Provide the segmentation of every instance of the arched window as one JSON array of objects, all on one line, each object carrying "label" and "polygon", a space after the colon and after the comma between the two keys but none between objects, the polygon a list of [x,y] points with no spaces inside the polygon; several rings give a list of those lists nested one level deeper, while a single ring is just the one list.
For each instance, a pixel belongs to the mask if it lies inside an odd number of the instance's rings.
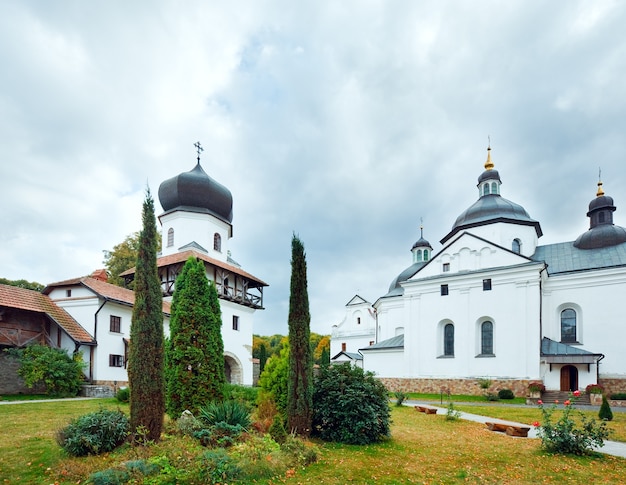
[{"label": "arched window", "polygon": [[423,255],[423,259],[424,261],[428,261],[429,257],[429,253],[427,249],[424,249]]},{"label": "arched window", "polygon": [[220,252],[221,252],[221,237],[219,233],[215,233],[214,236],[214,250]]},{"label": "arched window", "polygon": [[454,356],[454,324],[449,323],[444,326],[444,356]]},{"label": "arched window", "polygon": [[421,261],[422,259],[422,252],[419,248],[416,252],[416,260],[415,262]]},{"label": "arched window", "polygon": [[576,311],[570,308],[566,308],[561,313],[561,342],[577,342],[576,327]]},{"label": "arched window", "polygon": [[512,251],[517,254],[520,254],[521,250],[521,241],[518,239],[514,239],[512,242]]},{"label": "arched window", "polygon": [[496,194],[498,193],[498,189],[497,184],[496,182],[492,182],[491,189],[492,194]]},{"label": "arched window", "polygon": [[493,323],[489,321],[486,321],[481,324],[481,355],[493,355]]},{"label": "arched window", "polygon": [[174,230],[173,228],[169,228],[167,234],[167,247],[170,247],[174,245]]},{"label": "arched window", "polygon": [[483,195],[489,195],[490,191],[490,188],[489,183],[486,183],[483,187]]}]

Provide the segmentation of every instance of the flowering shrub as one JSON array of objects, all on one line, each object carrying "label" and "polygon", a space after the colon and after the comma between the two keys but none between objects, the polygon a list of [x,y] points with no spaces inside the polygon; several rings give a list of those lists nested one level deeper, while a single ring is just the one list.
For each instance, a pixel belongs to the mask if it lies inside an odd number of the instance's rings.
[{"label": "flowering shrub", "polygon": [[553,415],[556,408],[556,404],[548,408],[544,407],[542,402],[538,401],[543,417],[543,425],[538,422],[533,423],[543,446],[548,452],[566,454],[583,455],[593,450],[594,447],[602,447],[609,434],[606,423],[586,416],[578,410],[579,423],[572,418],[571,414],[575,409],[574,404],[580,395],[580,391],[574,391],[568,400],[564,402],[564,409],[559,419],[555,420]]},{"label": "flowering shrub", "polygon": [[544,382],[538,381],[531,381],[528,386],[528,390],[531,392],[543,392],[545,391],[545,387],[543,383]]},{"label": "flowering shrub", "polygon": [[598,384],[590,384],[586,386],[586,393],[589,394],[603,394],[604,390],[603,386],[602,386]]}]

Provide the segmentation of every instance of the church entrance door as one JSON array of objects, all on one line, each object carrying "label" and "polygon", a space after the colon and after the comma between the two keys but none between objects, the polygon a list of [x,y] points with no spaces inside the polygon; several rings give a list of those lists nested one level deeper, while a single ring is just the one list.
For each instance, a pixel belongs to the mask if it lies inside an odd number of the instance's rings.
[{"label": "church entrance door", "polygon": [[576,367],[571,365],[566,365],[561,368],[560,383],[560,391],[573,391],[578,389],[578,371]]}]

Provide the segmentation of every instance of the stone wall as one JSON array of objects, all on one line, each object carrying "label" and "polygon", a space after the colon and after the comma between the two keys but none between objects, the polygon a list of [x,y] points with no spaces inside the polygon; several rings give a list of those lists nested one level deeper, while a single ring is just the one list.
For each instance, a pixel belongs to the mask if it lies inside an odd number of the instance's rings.
[{"label": "stone wall", "polygon": [[604,393],[608,396],[615,393],[626,393],[626,379],[610,378],[600,378],[598,382],[604,389]]},{"label": "stone wall", "polygon": [[500,380],[492,379],[489,388],[485,389],[481,387],[479,379],[424,379],[392,378],[380,378],[381,382],[392,392],[400,391],[405,392],[428,393],[438,394],[443,393],[467,395],[482,395],[488,392],[496,394],[500,389],[510,389],[518,397],[523,397],[528,395],[528,388],[529,380],[502,379]]},{"label": "stone wall", "polygon": [[17,373],[20,365],[18,360],[8,355],[0,350],[0,395],[35,394],[44,393],[45,389],[41,386],[36,386],[33,388],[26,387],[23,380]]}]

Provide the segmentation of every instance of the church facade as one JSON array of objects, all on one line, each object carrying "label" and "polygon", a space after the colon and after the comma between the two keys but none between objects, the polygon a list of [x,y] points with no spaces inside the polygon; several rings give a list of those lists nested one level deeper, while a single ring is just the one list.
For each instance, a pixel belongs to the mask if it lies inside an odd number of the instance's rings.
[{"label": "church facade", "polygon": [[574,241],[539,246],[542,230],[539,222],[531,218],[523,207],[502,197],[500,175],[494,168],[489,148],[485,169],[478,179],[478,200],[457,218],[450,231],[441,239],[442,249],[433,254],[432,245],[422,237],[412,246],[412,263],[393,280],[388,292],[373,303],[376,319],[375,343],[355,350],[362,354],[363,369],[373,371],[393,390],[432,392],[481,393],[479,381],[491,380],[493,388],[510,388],[518,395],[526,395],[530,381],[542,381],[546,389],[568,391],[599,383],[609,392],[626,391],[626,355],[623,351],[626,329],[619,301],[626,293],[626,230],[613,222],[615,207],[612,197],[605,195],[602,182],[598,183],[597,195],[589,205],[590,228]]}]

